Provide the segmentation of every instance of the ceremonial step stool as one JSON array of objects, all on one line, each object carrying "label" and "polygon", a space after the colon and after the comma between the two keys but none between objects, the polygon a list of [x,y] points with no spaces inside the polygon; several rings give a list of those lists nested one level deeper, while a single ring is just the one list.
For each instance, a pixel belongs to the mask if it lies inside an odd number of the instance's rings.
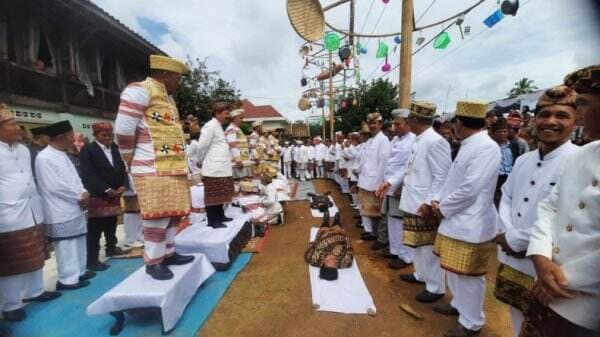
[{"label": "ceremonial step stool", "polygon": [[163,334],[168,334],[174,327],[182,315],[187,305],[198,289],[215,271],[207,257],[202,254],[194,254],[195,258],[191,263],[179,266],[169,266],[175,277],[169,280],[155,280],[145,272],[145,265],[136,271],[87,307],[87,315],[94,315],[109,313],[117,320],[110,328],[110,335],[118,335],[125,325],[125,311],[150,310],[160,311]]}]

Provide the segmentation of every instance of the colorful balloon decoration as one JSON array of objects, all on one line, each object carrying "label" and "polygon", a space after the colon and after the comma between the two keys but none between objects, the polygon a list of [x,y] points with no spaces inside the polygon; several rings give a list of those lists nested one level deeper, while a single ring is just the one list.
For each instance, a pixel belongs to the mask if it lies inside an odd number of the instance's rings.
[{"label": "colorful balloon decoration", "polygon": [[381,1],[385,4],[389,3],[390,0],[383,0]]},{"label": "colorful balloon decoration", "polygon": [[329,32],[325,35],[324,39],[325,47],[328,51],[334,51],[340,48],[340,37],[334,32]]},{"label": "colorful balloon decoration", "polygon": [[379,58],[386,58],[388,54],[389,48],[385,42],[381,42],[380,40],[376,54],[376,57]]},{"label": "colorful balloon decoration", "polygon": [[400,36],[396,36],[394,37],[394,41],[396,44],[400,44],[401,42],[401,38]]},{"label": "colorful balloon decoration", "polygon": [[389,72],[391,70],[391,66],[388,62],[388,60],[386,56],[385,62],[381,69],[384,72]]},{"label": "colorful balloon decoration", "polygon": [[438,36],[435,40],[433,45],[435,49],[444,49],[450,44],[451,40],[450,36],[448,32],[444,32]]},{"label": "colorful balloon decoration", "polygon": [[485,25],[489,28],[493,27],[495,25],[504,18],[504,15],[500,9],[499,9],[495,11],[488,17],[483,21]]}]

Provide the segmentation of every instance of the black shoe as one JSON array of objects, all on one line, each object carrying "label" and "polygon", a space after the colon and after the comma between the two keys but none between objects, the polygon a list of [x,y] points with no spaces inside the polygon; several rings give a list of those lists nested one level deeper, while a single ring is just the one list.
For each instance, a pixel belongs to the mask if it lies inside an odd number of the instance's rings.
[{"label": "black shoe", "polygon": [[444,297],[444,294],[437,294],[431,293],[427,290],[423,290],[421,293],[417,294],[415,298],[418,302],[425,303],[431,303],[439,300]]},{"label": "black shoe", "polygon": [[56,286],[56,290],[73,290],[85,287],[86,287],[91,283],[88,281],[79,281],[79,282],[75,284],[69,285],[64,284],[59,281],[57,281]]},{"label": "black shoe", "polygon": [[162,263],[158,263],[160,264],[150,265],[146,265],[146,273],[150,275],[153,279],[158,280],[167,280],[172,279],[174,275],[170,269]]},{"label": "black shoe", "polygon": [[24,302],[45,302],[53,300],[61,296],[61,292],[51,291],[44,291],[43,293],[35,297],[31,298],[27,298],[22,300]]},{"label": "black shoe", "polygon": [[95,271],[87,270],[84,274],[79,277],[79,281],[85,281],[94,278],[96,275]]},{"label": "black shoe", "polygon": [[230,217],[223,216],[221,219],[222,222],[229,222],[235,219],[231,218],[228,218]]},{"label": "black shoe", "polygon": [[392,260],[388,262],[388,268],[398,270],[398,269],[402,269],[410,265],[412,263],[408,263],[403,260],[399,258],[395,258],[397,259],[392,259]]},{"label": "black shoe", "polygon": [[167,266],[170,265],[184,265],[193,261],[194,260],[194,256],[189,256],[183,255],[176,253],[172,253],[174,254],[164,259],[163,264]]},{"label": "black shoe", "polygon": [[131,251],[129,250],[124,250],[119,247],[113,247],[115,248],[106,249],[106,257],[119,256],[126,255]]},{"label": "black shoe", "polygon": [[3,314],[4,320],[12,322],[16,322],[23,321],[27,316],[25,311],[21,308],[22,309],[18,309],[9,311],[3,311]]},{"label": "black shoe", "polygon": [[86,268],[92,271],[99,272],[99,271],[103,271],[109,268],[110,267],[108,264],[98,261],[94,263],[87,264]]},{"label": "black shoe", "polygon": [[379,241],[376,241],[371,245],[370,249],[376,251],[387,247],[389,245],[384,243],[383,243]]},{"label": "black shoe", "polygon": [[225,228],[228,227],[224,224],[220,222],[210,222],[209,220],[208,226],[216,229],[221,228]]},{"label": "black shoe", "polygon": [[448,316],[459,316],[459,313],[457,309],[453,307],[449,304],[446,304],[442,305],[437,305],[433,307],[433,311],[434,311],[443,315]]},{"label": "black shoe", "polygon": [[424,284],[426,283],[415,278],[414,274],[403,274],[405,275],[400,275],[400,279],[405,282],[419,284]]},{"label": "black shoe", "polygon": [[374,241],[378,238],[370,233],[364,233],[361,235],[361,239],[365,241]]},{"label": "black shoe", "polygon": [[456,324],[458,325],[454,328],[445,332],[443,337],[472,337],[478,335],[480,332],[480,330],[471,330],[467,329],[464,327],[459,323]]},{"label": "black shoe", "polygon": [[384,249],[381,253],[381,257],[388,259],[398,259],[399,257],[397,255],[393,254],[388,250],[390,249]]}]

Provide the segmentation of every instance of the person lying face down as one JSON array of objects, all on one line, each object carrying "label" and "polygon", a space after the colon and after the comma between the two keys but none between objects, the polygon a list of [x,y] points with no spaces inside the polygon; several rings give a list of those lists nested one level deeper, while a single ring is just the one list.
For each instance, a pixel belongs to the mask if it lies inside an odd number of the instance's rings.
[{"label": "person lying face down", "polygon": [[332,227],[321,227],[318,232],[316,238],[310,245],[305,254],[305,259],[311,266],[320,267],[320,271],[319,278],[331,281],[338,279],[338,268],[351,268],[353,261],[353,249],[351,245],[350,240],[343,229],[337,224]]}]

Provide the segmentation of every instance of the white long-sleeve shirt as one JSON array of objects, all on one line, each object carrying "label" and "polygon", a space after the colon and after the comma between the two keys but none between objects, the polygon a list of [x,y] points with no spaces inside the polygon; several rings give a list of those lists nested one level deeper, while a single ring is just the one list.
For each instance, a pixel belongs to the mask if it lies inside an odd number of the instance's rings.
[{"label": "white long-sleeve shirt", "polygon": [[314,161],[315,159],[315,147],[312,145],[308,145],[310,146],[305,146],[307,147],[308,155],[308,160],[310,161]]},{"label": "white long-sleeve shirt", "polygon": [[406,165],[406,170],[403,183],[403,189],[399,206],[400,210],[416,215],[419,208],[423,203],[429,205],[440,191],[452,162],[450,146],[448,142],[431,128],[427,130],[416,136],[415,140],[411,149],[411,153]]},{"label": "white long-sleeve shirt", "polygon": [[[567,158],[578,148],[569,141],[541,158],[539,150],[529,152],[517,158],[512,171],[502,188],[502,197],[499,209],[499,232],[504,233],[508,244],[514,252],[522,252],[527,250],[530,234],[537,217],[537,205],[550,194],[551,190],[557,183],[563,172]],[[509,256],[498,247],[498,258],[500,262],[508,265],[515,269],[532,276],[536,276],[532,261],[526,258],[520,259]]]},{"label": "white long-sleeve shirt", "polygon": [[309,150],[307,146],[303,145],[298,148],[296,162],[301,163],[308,163],[309,159]]},{"label": "white long-sleeve shirt", "polygon": [[321,162],[325,161],[328,156],[328,151],[327,147],[323,144],[321,143],[314,146],[315,150],[315,161],[320,162]]},{"label": "white long-sleeve shirt", "polygon": [[550,303],[552,310],[573,323],[600,333],[600,320],[598,316],[600,309],[600,142],[597,140],[579,149],[567,160],[563,174],[549,196],[537,206],[537,220],[531,233],[527,255],[541,255],[551,259],[560,266],[568,282],[568,288],[575,292],[575,298],[555,300]]},{"label": "white long-sleeve shirt", "polygon": [[43,215],[39,197],[33,177],[30,154],[29,150],[24,145],[18,144],[10,145],[0,141],[0,233],[5,233],[28,228],[43,222]]},{"label": "white long-sleeve shirt", "polygon": [[441,222],[438,232],[443,235],[458,240],[471,243],[480,243],[488,241],[494,238],[497,232],[498,215],[493,201],[501,158],[500,146],[488,136],[487,131],[481,131],[463,140],[458,154],[452,164],[439,195],[440,210],[444,217]]},{"label": "white long-sleeve shirt", "polygon": [[359,148],[352,144],[345,148],[343,154],[344,157],[347,158],[346,168],[348,169],[349,179],[354,182],[358,180],[358,176],[353,173],[353,170],[357,168],[360,157],[358,156],[360,155]]},{"label": "white long-sleeve shirt", "polygon": [[386,163],[390,154],[391,148],[390,142],[383,132],[379,132],[378,134],[368,140],[363,146],[365,148],[363,154],[364,159],[359,173],[358,187],[371,192],[375,191],[383,181],[384,172]]},{"label": "white long-sleeve shirt", "polygon": [[231,154],[229,150],[229,146],[226,140],[222,125],[219,121],[214,118],[203,126],[199,141],[199,151],[200,153],[199,162],[202,162],[202,175],[209,177],[227,177],[232,176]]},{"label": "white long-sleeve shirt", "polygon": [[292,151],[293,147],[291,145],[289,146],[285,146],[282,151],[283,161],[288,163],[292,161]]},{"label": "white long-sleeve shirt", "polygon": [[388,190],[387,195],[391,196],[402,184],[406,170],[406,163],[410,155],[411,149],[416,137],[414,134],[410,132],[400,137],[395,135],[391,142],[391,151],[390,156],[388,159],[384,173],[384,181],[388,182],[391,186]]},{"label": "white long-sleeve shirt", "polygon": [[83,193],[86,192],[75,167],[69,158],[66,152],[58,150],[50,145],[38,154],[35,164],[36,175],[44,212],[44,224],[57,224],[64,223],[82,216],[84,213],[79,204]]}]

